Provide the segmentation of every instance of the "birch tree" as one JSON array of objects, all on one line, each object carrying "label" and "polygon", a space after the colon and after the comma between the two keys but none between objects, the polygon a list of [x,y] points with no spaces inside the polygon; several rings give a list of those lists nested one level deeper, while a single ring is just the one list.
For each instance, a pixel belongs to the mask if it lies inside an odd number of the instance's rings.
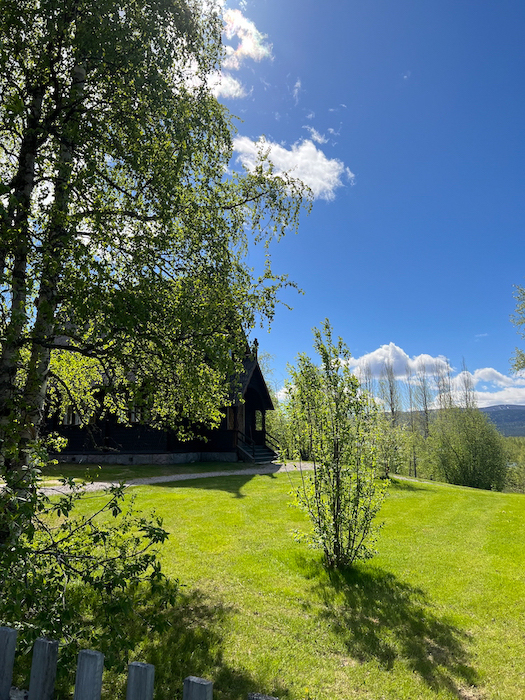
[{"label": "birch tree", "polygon": [[414,397],[417,408],[422,420],[423,428],[423,437],[428,438],[430,427],[430,414],[432,403],[434,399],[434,393],[429,378],[428,369],[424,363],[420,362],[417,366],[415,377]]},{"label": "birch tree", "polygon": [[414,375],[409,364],[407,362],[405,373],[405,382],[407,401],[408,415],[410,434],[409,457],[409,475],[411,474],[417,478],[418,454],[417,446],[420,441],[420,435],[418,415],[416,400],[416,393],[414,383]]},{"label": "birch tree", "polygon": [[[266,245],[297,224],[304,188],[290,178],[275,176],[263,155],[255,171],[226,174],[232,151],[230,118],[208,89],[208,76],[216,70],[221,58],[221,16],[215,7],[188,0],[153,0],[149,3],[111,0],[0,0],[0,296],[1,302],[0,417],[1,457],[4,475],[29,465],[49,398],[61,409],[82,394],[86,413],[93,409],[90,391],[103,396],[103,408],[123,415],[126,405],[146,400],[153,424],[181,426],[191,421],[215,425],[228,395],[227,381],[244,349],[246,331],[258,317],[271,318],[282,277],[274,277],[269,261],[264,273],[256,278],[243,260],[250,242]],[[74,380],[86,375],[84,390],[75,393]]]},{"label": "birch tree", "polygon": [[[514,296],[516,300],[516,309],[515,314],[511,317],[512,323],[516,326],[518,335],[522,338],[525,338],[525,287],[517,285],[515,288]],[[525,369],[525,352],[520,348],[516,348],[514,356],[512,359],[512,368],[517,372]]]},{"label": "birch tree", "polygon": [[385,408],[385,412],[389,415],[392,428],[397,427],[399,420],[399,415],[402,410],[402,400],[393,364],[391,360],[385,360],[379,381],[379,394]]},{"label": "birch tree", "polygon": [[450,483],[484,489],[501,490],[505,484],[507,468],[507,457],[503,438],[489,418],[478,409],[471,375],[463,361],[463,369],[452,384],[449,372],[437,372],[440,408],[431,424],[429,441],[431,456],[438,474]]}]

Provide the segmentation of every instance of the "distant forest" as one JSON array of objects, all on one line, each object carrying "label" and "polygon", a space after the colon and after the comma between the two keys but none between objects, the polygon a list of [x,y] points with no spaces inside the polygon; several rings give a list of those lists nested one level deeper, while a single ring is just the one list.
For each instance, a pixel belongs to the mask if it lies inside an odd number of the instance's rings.
[{"label": "distant forest", "polygon": [[515,405],[499,405],[479,409],[486,414],[504,436],[513,437],[525,437],[525,406]]},{"label": "distant forest", "polygon": [[[515,405],[498,405],[478,409],[485,414],[496,427],[501,434],[506,437],[525,437],[525,406]],[[400,420],[404,425],[410,422],[410,413],[406,411],[399,413]],[[436,409],[432,409],[430,414],[433,414]]]}]

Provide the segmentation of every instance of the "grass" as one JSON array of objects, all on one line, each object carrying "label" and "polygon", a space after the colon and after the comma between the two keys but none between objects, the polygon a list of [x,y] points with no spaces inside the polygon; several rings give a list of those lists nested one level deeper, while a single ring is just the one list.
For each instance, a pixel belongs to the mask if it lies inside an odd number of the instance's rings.
[{"label": "grass", "polygon": [[139,640],[136,657],[155,664],[157,696],[176,699],[187,674],[213,679],[215,700],[244,700],[248,692],[259,691],[287,700],[314,700],[448,698],[487,700],[525,697],[525,660],[523,656],[523,633],[525,618],[525,550],[522,544],[525,515],[525,496],[481,491],[432,483],[394,481],[380,516],[384,521],[376,558],[342,574],[324,570],[319,552],[293,540],[293,530],[308,531],[308,524],[302,512],[289,506],[291,485],[298,475],[281,475],[224,477],[133,488],[140,506],[161,513],[171,536],[161,552],[165,573],[182,581],[180,604],[170,615],[171,628],[158,637]]}]

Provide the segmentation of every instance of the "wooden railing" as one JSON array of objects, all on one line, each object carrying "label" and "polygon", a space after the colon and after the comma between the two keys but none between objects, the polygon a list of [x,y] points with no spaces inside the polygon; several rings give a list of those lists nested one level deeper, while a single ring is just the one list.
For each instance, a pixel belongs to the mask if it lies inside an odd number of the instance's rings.
[{"label": "wooden railing", "polygon": [[[28,695],[28,700],[53,700],[58,653],[58,642],[40,638],[34,643]],[[78,656],[73,700],[100,700],[102,688],[102,678],[104,662],[104,654],[91,650],[81,650]],[[6,627],[0,627],[0,700],[9,700],[15,659],[17,630]],[[153,700],[154,680],[154,666],[146,663],[132,662],[128,667],[126,700]],[[188,676],[183,682],[183,700],[213,700],[213,682],[194,676]],[[277,700],[279,699],[257,693],[248,693],[248,700]]]},{"label": "wooden railing", "polygon": [[254,440],[246,435],[244,432],[237,430],[237,444],[238,448],[244,451],[247,455],[252,457],[253,461],[255,461],[255,450],[256,444]]},{"label": "wooden railing", "polygon": [[266,447],[270,446],[270,449],[277,453],[280,451],[280,446],[276,439],[270,433],[265,433],[265,441],[264,445],[259,445],[250,437],[241,431],[236,431],[237,435],[237,447],[255,462],[256,456],[256,447]]},{"label": "wooden railing", "polygon": [[268,443],[275,452],[279,453],[281,448],[279,443],[275,437],[270,434],[271,433],[266,432],[265,435],[265,439],[266,443]]}]

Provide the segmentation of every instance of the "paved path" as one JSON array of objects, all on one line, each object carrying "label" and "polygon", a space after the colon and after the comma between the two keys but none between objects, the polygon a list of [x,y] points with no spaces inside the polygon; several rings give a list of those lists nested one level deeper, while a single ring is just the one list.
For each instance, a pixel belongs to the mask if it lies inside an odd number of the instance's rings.
[{"label": "paved path", "polygon": [[[291,462],[286,464],[276,463],[268,463],[240,469],[209,471],[211,472],[179,474],[161,476],[138,478],[124,482],[126,487],[141,485],[146,485],[215,477],[230,476],[261,475],[295,471],[299,469],[299,463]],[[116,481],[110,482],[96,481],[98,482],[88,483],[83,486],[83,491],[98,491],[120,484]],[[40,490],[49,496],[58,493],[68,493],[70,489],[66,486],[60,485],[44,487]],[[311,463],[306,462],[301,464],[303,470],[310,470],[314,467]]]}]

